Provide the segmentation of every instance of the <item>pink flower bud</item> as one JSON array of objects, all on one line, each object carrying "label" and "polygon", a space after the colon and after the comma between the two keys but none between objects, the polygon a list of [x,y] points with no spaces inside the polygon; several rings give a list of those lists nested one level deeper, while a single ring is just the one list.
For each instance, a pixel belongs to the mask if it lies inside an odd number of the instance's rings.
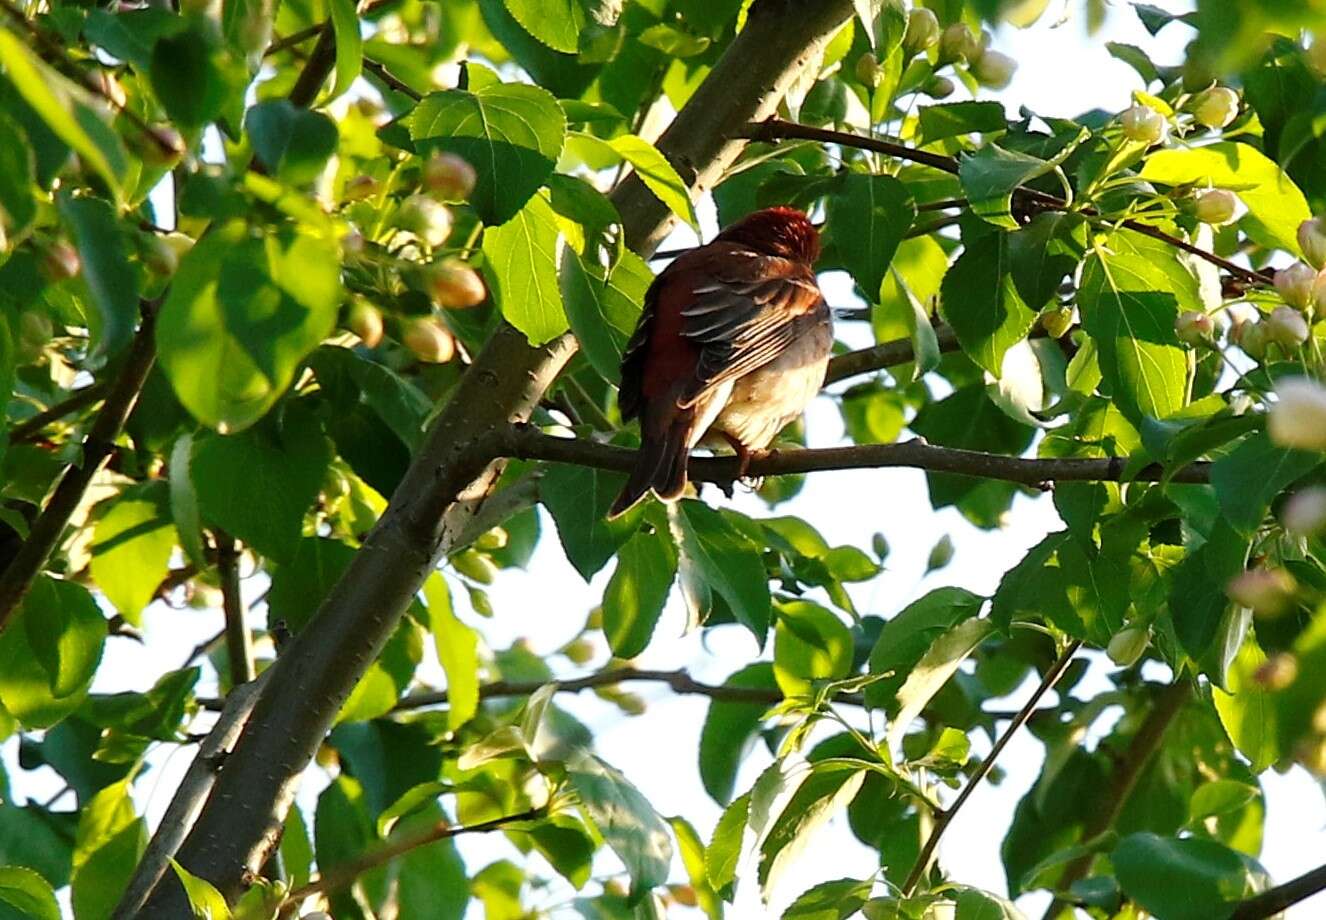
[{"label": "pink flower bud", "polygon": [[903,46],[909,54],[916,54],[929,48],[938,41],[940,33],[939,23],[934,13],[930,10],[923,7],[914,7],[909,14],[905,34],[903,40]]},{"label": "pink flower bud", "polygon": [[1217,86],[1200,93],[1194,100],[1192,110],[1196,121],[1201,125],[1212,128],[1223,128],[1234,120],[1239,110],[1239,98],[1237,92],[1227,87]]},{"label": "pink flower bud", "polygon": [[1263,688],[1272,692],[1283,690],[1292,684],[1298,676],[1299,670],[1297,658],[1292,653],[1280,652],[1270,656],[1254,671],[1253,680]]},{"label": "pink flower bud", "polygon": [[432,155],[424,164],[422,176],[424,187],[437,198],[448,201],[466,200],[473,190],[477,180],[476,172],[469,162],[457,155],[446,152],[439,152]]},{"label": "pink flower bud", "polygon": [[1306,308],[1313,300],[1313,287],[1318,274],[1309,266],[1300,262],[1274,272],[1273,283],[1283,300],[1288,304],[1301,310]]},{"label": "pink flower bud", "polygon": [[1169,125],[1164,115],[1146,105],[1136,104],[1123,112],[1120,118],[1124,135],[1127,139],[1153,145],[1160,143],[1167,137]]},{"label": "pink flower bud", "polygon": [[445,243],[451,232],[452,226],[451,214],[446,207],[428,196],[416,194],[406,199],[401,205],[398,216],[399,224],[403,229],[409,230],[431,247],[437,247]]},{"label": "pink flower bud", "polygon": [[1264,324],[1255,322],[1245,322],[1236,327],[1232,336],[1233,341],[1250,357],[1259,361],[1264,357],[1268,341],[1267,331]]},{"label": "pink flower bud", "polygon": [[1194,206],[1194,212],[1199,221],[1216,226],[1225,224],[1232,220],[1238,208],[1239,200],[1235,194],[1223,189],[1208,189],[1197,194]]},{"label": "pink flower bud", "polygon": [[1307,341],[1309,334],[1309,327],[1303,315],[1297,310],[1288,306],[1281,306],[1274,309],[1265,323],[1268,341],[1276,344],[1287,350],[1295,349]]},{"label": "pink flower bud", "polygon": [[1297,238],[1305,261],[1313,267],[1319,270],[1326,266],[1326,222],[1319,218],[1312,218],[1301,223],[1297,232]]},{"label": "pink flower bud", "polygon": [[1312,537],[1326,531],[1326,486],[1311,486],[1296,493],[1285,502],[1281,512],[1281,522],[1287,532],[1297,536]]},{"label": "pink flower bud", "polygon": [[1226,589],[1226,593],[1234,601],[1261,616],[1276,616],[1287,610],[1292,602],[1297,585],[1291,575],[1283,569],[1255,569],[1245,571],[1231,580]]},{"label": "pink flower bud", "polygon": [[1309,450],[1326,451],[1326,386],[1303,377],[1291,377],[1278,382],[1275,393],[1277,398],[1268,415],[1268,432],[1272,441],[1281,446]]},{"label": "pink flower bud", "polygon": [[1211,341],[1214,333],[1214,322],[1208,314],[1196,311],[1186,311],[1177,317],[1175,323],[1176,332],[1180,340],[1187,344],[1195,346],[1202,343]]}]

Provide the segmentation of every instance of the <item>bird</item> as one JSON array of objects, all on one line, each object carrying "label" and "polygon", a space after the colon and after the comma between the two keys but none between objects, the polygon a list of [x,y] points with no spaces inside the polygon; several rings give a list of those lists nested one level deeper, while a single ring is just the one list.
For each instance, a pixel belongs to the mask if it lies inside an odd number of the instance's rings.
[{"label": "bird", "polygon": [[676,501],[685,489],[690,448],[729,445],[739,457],[739,478],[745,475],[751,458],[762,455],[785,425],[798,418],[822,386],[833,342],[831,311],[817,283],[814,267],[820,252],[819,233],[804,211],[781,206],[755,211],[722,230],[711,242],[681,254],[657,276],[645,294],[643,311],[623,353],[618,403],[623,420],[640,419],[641,445],[627,483],[609,510],[609,518],[618,517],[651,492],[663,501]]}]

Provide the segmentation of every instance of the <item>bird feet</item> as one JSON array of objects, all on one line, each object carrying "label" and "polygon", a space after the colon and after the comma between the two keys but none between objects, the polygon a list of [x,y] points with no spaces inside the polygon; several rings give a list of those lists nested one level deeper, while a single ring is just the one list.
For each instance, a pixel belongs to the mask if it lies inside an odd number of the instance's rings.
[{"label": "bird feet", "polygon": [[729,499],[733,497],[735,483],[739,481],[754,491],[759,490],[764,477],[750,477],[749,472],[749,467],[752,461],[760,460],[773,455],[776,451],[749,448],[732,435],[723,431],[715,432],[731,446],[738,460],[738,466],[736,474],[731,481],[719,484],[720,488]]}]

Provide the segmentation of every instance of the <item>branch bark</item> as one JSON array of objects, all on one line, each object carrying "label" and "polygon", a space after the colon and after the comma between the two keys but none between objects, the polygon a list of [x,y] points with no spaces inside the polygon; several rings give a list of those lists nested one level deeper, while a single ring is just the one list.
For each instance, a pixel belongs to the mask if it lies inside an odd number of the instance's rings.
[{"label": "branch bark", "polygon": [[1293,905],[1326,889],[1326,866],[1320,866],[1290,881],[1261,893],[1240,903],[1230,916],[1229,920],[1262,920],[1276,915]]},{"label": "branch bark", "polygon": [[9,430],[8,438],[10,444],[36,440],[44,428],[51,423],[101,401],[107,394],[110,388],[106,383],[94,383],[75,392],[66,399],[53,405],[28,419],[13,426]]},{"label": "branch bark", "polygon": [[[901,443],[777,451],[749,462],[747,472],[752,477],[772,476],[835,470],[904,467],[1011,482],[1032,486],[1059,481],[1125,481],[1128,458],[1023,458],[938,446],[916,439]],[[555,437],[529,425],[516,425],[500,436],[500,452],[512,458],[558,462],[618,472],[629,472],[633,467],[635,450],[580,438]],[[739,467],[736,456],[691,458],[688,477],[693,481],[731,483],[737,478]],[[1208,483],[1210,463],[1196,461],[1173,472],[1169,481],[1180,483]],[[1126,477],[1128,481],[1159,481],[1166,474],[1162,467],[1152,464]]]},{"label": "branch bark", "polygon": [[242,595],[239,574],[240,549],[238,543],[228,534],[218,529],[213,532],[216,543],[217,565],[223,602],[226,644],[230,678],[232,687],[247,683],[255,677],[255,668],[251,634],[246,621],[246,609]]},{"label": "branch bark", "polygon": [[[513,421],[524,421],[576,347],[569,334],[535,349],[515,329],[504,325],[495,333],[465,375],[427,437],[379,521],[310,624],[301,631],[271,669],[272,674],[236,747],[177,858],[188,870],[212,882],[231,901],[242,892],[245,873],[257,870],[275,843],[299,779],[348,694],[382,648],[425,577],[485,503],[504,465],[485,447]],[[852,14],[851,0],[762,0],[751,7],[747,24],[658,142],[696,195],[715,183],[740,152],[745,142],[737,136],[744,125],[769,117],[800,70]],[[667,233],[671,218],[657,198],[632,175],[613,194],[630,248],[647,255]],[[188,917],[182,886],[166,879],[140,916]]]},{"label": "branch bark", "polygon": [[33,580],[46,564],[95,475],[109,459],[115,448],[114,444],[135,404],[155,359],[154,335],[155,321],[155,305],[145,305],[140,326],[117,377],[83,442],[81,463],[66,468],[45,507],[33,523],[28,536],[0,576],[0,630],[4,629],[29,589]]},{"label": "branch bark", "polygon": [[1046,673],[1031,697],[1021,708],[993,745],[990,753],[980,764],[951,806],[942,811],[923,845],[902,889],[904,897],[911,894],[929,866],[942,836],[973,792],[992,770],[998,758],[1015,733],[1031,718],[1041,700],[1058,682],[1083,644],[1081,640],[1076,640],[1067,647]]}]

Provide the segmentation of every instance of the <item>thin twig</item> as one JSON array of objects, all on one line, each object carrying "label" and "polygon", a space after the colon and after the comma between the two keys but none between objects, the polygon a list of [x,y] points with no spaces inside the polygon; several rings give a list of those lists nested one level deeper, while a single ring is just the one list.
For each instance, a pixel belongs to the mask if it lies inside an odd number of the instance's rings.
[{"label": "thin twig", "polygon": [[246,610],[242,595],[239,575],[240,547],[233,537],[218,529],[213,534],[216,545],[217,565],[223,601],[226,644],[231,686],[238,686],[254,679],[255,667],[251,634],[246,619]]},{"label": "thin twig", "polygon": [[375,76],[391,88],[403,94],[417,102],[422,100],[423,96],[411,86],[391,73],[386,66],[375,60],[365,57],[362,62],[363,69]]},{"label": "thin twig", "polygon": [[[1112,827],[1128,801],[1143,771],[1160,746],[1166,732],[1177,714],[1191,697],[1192,687],[1189,682],[1178,681],[1165,687],[1114,768],[1109,787],[1096,801],[1096,808],[1081,835],[1081,840],[1092,840]],[[1073,883],[1085,877],[1095,858],[1094,853],[1086,853],[1067,865],[1057,885],[1059,891],[1067,891]],[[1066,902],[1057,897],[1044,914],[1045,920],[1056,917]]]},{"label": "thin twig", "polygon": [[519,813],[500,817],[472,825],[452,826],[444,822],[439,822],[424,830],[398,840],[385,842],[382,846],[336,866],[292,892],[284,903],[297,903],[315,894],[339,890],[351,884],[362,874],[418,848],[441,840],[467,834],[481,834],[503,829],[513,824],[537,820],[545,816],[546,808],[538,807]]},{"label": "thin twig", "polygon": [[19,443],[36,440],[44,428],[53,422],[77,412],[102,400],[110,389],[106,382],[97,382],[76,391],[70,396],[10,428],[8,437],[10,443]]},{"label": "thin twig", "polygon": [[903,896],[910,895],[929,866],[942,836],[978,785],[986,778],[994,767],[997,759],[1013,736],[1033,715],[1040,701],[1054,686],[1062,676],[1083,644],[1080,639],[1068,645],[1046,673],[1035,691],[995,742],[988,756],[981,762],[951,806],[941,811],[916,860],[902,888]]},{"label": "thin twig", "polygon": [[[805,139],[878,152],[895,158],[918,163],[955,175],[959,173],[960,164],[957,158],[853,133],[803,125],[777,118],[772,118],[749,126],[745,136],[754,140]],[[1216,265],[1231,275],[1249,283],[1266,284],[1271,280],[1267,274],[1243,267],[1152,226],[1132,219],[1121,221],[1123,226],[1173,246]],[[1063,199],[1034,189],[1019,187],[1013,193],[1032,206],[1048,210],[1064,210],[1070,206]],[[1100,216],[1098,211],[1084,207],[1079,212],[1088,216]]]},{"label": "thin twig", "polygon": [[[845,353],[830,360],[824,382],[826,386],[850,377],[910,362],[915,358],[913,344],[910,339],[897,339],[859,350]],[[941,353],[957,350],[961,347],[956,335],[950,326],[942,324],[934,327],[938,348]]]},{"label": "thin twig", "polygon": [[[1058,481],[1117,482],[1122,481],[1155,482],[1166,478],[1166,469],[1155,463],[1128,474],[1128,458],[1120,456],[1105,458],[1026,458],[937,446],[915,439],[903,443],[858,445],[847,447],[778,450],[750,461],[744,473],[753,477],[772,476],[835,470],[905,467],[1016,483],[1037,487]],[[635,450],[585,439],[556,437],[529,425],[520,425],[494,435],[502,455],[525,460],[542,460],[628,473],[634,468]],[[693,481],[730,483],[739,477],[739,461],[733,456],[691,458],[688,477]],[[1168,481],[1179,483],[1208,483],[1210,463],[1194,462],[1169,472]]]},{"label": "thin twig", "polygon": [[1262,920],[1276,915],[1293,905],[1326,889],[1326,864],[1283,884],[1267,890],[1240,903],[1230,916],[1228,920]]},{"label": "thin twig", "polygon": [[67,467],[46,506],[33,522],[29,535],[0,576],[0,631],[4,628],[59,541],[92,480],[115,450],[115,442],[136,402],[155,359],[154,336],[156,305],[144,303],[140,328],[128,350],[124,363],[81,447],[81,464]]},{"label": "thin twig", "polygon": [[326,27],[328,23],[320,23],[305,28],[286,36],[274,40],[264,52],[264,58],[275,55],[287,49],[298,45],[318,35]]}]

